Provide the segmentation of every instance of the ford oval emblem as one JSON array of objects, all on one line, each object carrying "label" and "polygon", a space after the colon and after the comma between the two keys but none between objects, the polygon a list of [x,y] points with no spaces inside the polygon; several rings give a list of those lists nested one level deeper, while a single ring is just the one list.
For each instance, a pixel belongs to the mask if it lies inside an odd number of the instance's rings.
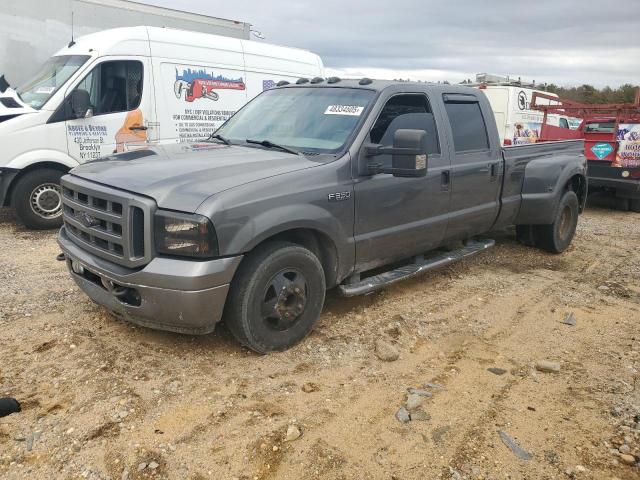
[{"label": "ford oval emblem", "polygon": [[84,226],[88,228],[93,227],[100,225],[100,220],[86,212],[82,211],[75,213],[75,218]]}]

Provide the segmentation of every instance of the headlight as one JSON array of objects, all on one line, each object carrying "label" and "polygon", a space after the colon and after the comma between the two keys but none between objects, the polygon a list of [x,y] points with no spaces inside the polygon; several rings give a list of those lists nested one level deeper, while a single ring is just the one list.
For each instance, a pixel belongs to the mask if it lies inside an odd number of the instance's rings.
[{"label": "headlight", "polygon": [[214,257],[218,255],[218,246],[216,233],[210,220],[203,216],[195,214],[187,214],[165,211],[157,211],[155,215],[155,248],[157,253],[163,254],[204,258]]}]

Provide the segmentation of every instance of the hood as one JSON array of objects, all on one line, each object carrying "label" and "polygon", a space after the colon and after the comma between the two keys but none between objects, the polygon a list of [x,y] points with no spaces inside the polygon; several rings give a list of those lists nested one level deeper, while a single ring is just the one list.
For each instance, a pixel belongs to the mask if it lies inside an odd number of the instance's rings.
[{"label": "hood", "polygon": [[160,208],[189,212],[194,212],[202,202],[212,195],[234,187],[258,180],[294,171],[313,167],[322,164],[305,157],[275,150],[210,143],[199,144],[176,144],[152,147],[110,156],[78,166],[71,171],[73,175],[108,186],[147,196],[153,198]]}]

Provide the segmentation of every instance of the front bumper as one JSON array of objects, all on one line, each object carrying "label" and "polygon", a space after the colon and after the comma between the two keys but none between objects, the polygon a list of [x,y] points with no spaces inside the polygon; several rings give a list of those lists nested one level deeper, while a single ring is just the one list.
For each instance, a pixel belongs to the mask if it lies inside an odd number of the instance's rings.
[{"label": "front bumper", "polygon": [[4,168],[0,167],[0,207],[4,206],[8,206],[8,194],[9,188],[14,179],[18,174],[21,170],[9,168]]},{"label": "front bumper", "polygon": [[92,255],[78,247],[68,236],[63,226],[58,234],[58,242],[66,257],[67,265],[74,281],[92,300],[108,309],[114,315],[136,324],[151,328],[189,334],[209,334],[221,319],[230,283],[243,256],[231,257],[206,261],[192,261],[164,258],[156,258],[140,270],[128,269]]}]

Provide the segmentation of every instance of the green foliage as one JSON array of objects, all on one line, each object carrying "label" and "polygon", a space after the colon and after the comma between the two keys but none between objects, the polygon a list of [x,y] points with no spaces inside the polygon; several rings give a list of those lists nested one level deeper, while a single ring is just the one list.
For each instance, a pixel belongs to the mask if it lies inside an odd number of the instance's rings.
[{"label": "green foliage", "polygon": [[587,84],[575,87],[563,87],[552,84],[548,84],[545,90],[556,94],[560,97],[588,104],[605,103],[632,103],[635,98],[635,91],[636,87],[630,84],[625,84],[615,89],[608,87],[599,89]]}]

